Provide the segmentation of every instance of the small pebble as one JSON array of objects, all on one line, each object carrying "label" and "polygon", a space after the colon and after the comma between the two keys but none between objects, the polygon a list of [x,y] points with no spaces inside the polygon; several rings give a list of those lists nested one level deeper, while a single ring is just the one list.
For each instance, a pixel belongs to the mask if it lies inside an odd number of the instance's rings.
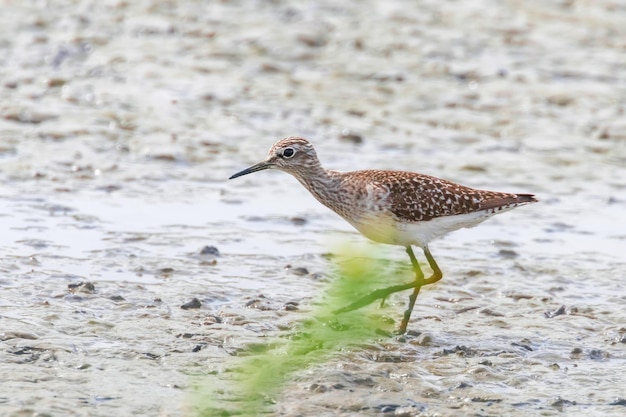
[{"label": "small pebble", "polygon": [[258,299],[255,299],[250,301],[245,304],[245,307],[255,309],[262,311],[269,311],[276,310],[266,301]]},{"label": "small pebble", "polygon": [[295,216],[297,217],[293,217],[290,219],[293,224],[301,226],[307,223],[307,221],[305,218]]},{"label": "small pebble", "polygon": [[305,276],[309,274],[309,272],[307,268],[302,267],[298,267],[296,268],[292,268],[291,271],[294,275],[301,276]]},{"label": "small pebble", "polygon": [[75,292],[86,293],[95,293],[95,286],[93,283],[89,282],[78,282],[80,283],[76,283],[68,284],[68,288],[71,293],[77,293]]},{"label": "small pebble", "polygon": [[423,333],[419,335],[415,341],[415,345],[416,344],[420,346],[427,346],[431,345],[433,341],[433,337],[429,334],[427,333]]},{"label": "small pebble", "polygon": [[512,250],[508,249],[500,249],[498,253],[500,257],[506,258],[507,259],[511,259],[516,258],[520,255],[518,253]]},{"label": "small pebble", "polygon": [[598,349],[592,349],[589,353],[589,355],[590,359],[595,360],[603,360],[608,358],[609,356],[608,352]]},{"label": "small pebble", "polygon": [[315,383],[313,383],[309,388],[310,391],[317,393],[323,393],[327,391],[328,390],[326,386]]},{"label": "small pebble", "polygon": [[212,315],[206,317],[203,323],[203,325],[210,325],[218,323],[222,323],[222,319],[218,316]]},{"label": "small pebble", "polygon": [[582,349],[577,347],[577,348],[572,349],[572,350],[570,353],[570,358],[573,359],[578,359],[580,358],[583,351],[582,350]]},{"label": "small pebble", "polygon": [[144,352],[143,355],[143,357],[148,358],[146,359],[154,360],[159,358],[161,356],[159,355],[148,352]]},{"label": "small pebble", "polygon": [[576,405],[575,401],[566,400],[561,398],[562,397],[556,397],[555,401],[554,402],[550,404],[550,406],[558,409],[561,410],[565,407]]},{"label": "small pebble", "polygon": [[204,256],[208,255],[215,256],[220,256],[220,252],[219,251],[215,246],[211,246],[207,245],[200,249],[199,254]]},{"label": "small pebble", "polygon": [[285,311],[296,311],[300,308],[298,308],[298,303],[296,302],[287,302],[283,307]]},{"label": "small pebble", "polygon": [[558,310],[547,312],[545,312],[544,315],[547,318],[552,318],[557,316],[566,314],[566,308],[563,304],[562,306],[557,309]]},{"label": "small pebble", "polygon": [[201,303],[197,298],[193,298],[193,299],[186,303],[182,305],[181,306],[180,308],[185,310],[190,309],[197,309],[201,308]]}]

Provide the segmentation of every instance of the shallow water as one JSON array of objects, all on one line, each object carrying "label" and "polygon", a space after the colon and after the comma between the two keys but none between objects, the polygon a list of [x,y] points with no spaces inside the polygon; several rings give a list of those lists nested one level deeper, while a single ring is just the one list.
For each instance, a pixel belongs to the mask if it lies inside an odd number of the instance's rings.
[{"label": "shallow water", "polygon": [[[332,254],[346,245],[370,249],[396,273],[381,273],[381,284],[403,282],[409,275],[403,249],[369,244],[338,217],[315,201],[294,179],[280,172],[264,172],[227,182],[228,176],[262,159],[275,139],[296,133],[313,140],[323,165],[334,169],[395,168],[428,173],[479,188],[536,193],[542,203],[521,208],[430,245],[445,275],[441,282],[421,292],[407,337],[373,337],[370,343],[340,352],[287,380],[273,409],[278,416],[441,415],[623,415],[626,399],[626,227],[623,220],[626,206],[626,28],[626,8],[619,2],[421,2],[418,8],[401,1],[329,2],[79,2],[0,2],[0,271],[0,414],[12,416],[49,415],[192,415],[190,389],[197,375],[225,382],[237,351],[283,335],[306,318],[326,285],[336,279]],[[399,321],[408,293],[391,297],[385,308],[367,307],[364,314],[382,314]],[[180,309],[197,297],[200,309]]]}]

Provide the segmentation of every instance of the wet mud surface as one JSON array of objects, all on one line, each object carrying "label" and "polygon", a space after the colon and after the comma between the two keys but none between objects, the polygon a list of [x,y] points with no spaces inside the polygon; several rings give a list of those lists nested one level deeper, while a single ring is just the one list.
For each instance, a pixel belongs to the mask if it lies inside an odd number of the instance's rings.
[{"label": "wet mud surface", "polygon": [[[370,244],[333,213],[317,203],[294,179],[280,172],[263,172],[227,182],[228,176],[260,160],[277,138],[297,134],[311,139],[324,166],[340,170],[387,168],[419,171],[479,188],[536,194],[542,203],[518,209],[433,243],[430,248],[444,271],[444,280],[421,292],[406,336],[374,335],[370,341],[333,354],[330,359],[289,376],[271,411],[284,416],[624,415],[626,411],[626,113],[626,6],[620,2],[421,2],[418,8],[408,2],[183,1],[3,2],[0,26],[0,414],[10,416],[195,415],[190,392],[196,380],[205,376],[220,384],[239,352],[292,331],[306,318],[325,286],[339,278],[331,254],[346,246],[367,248],[389,266],[380,272],[381,286],[404,282],[411,275],[403,248]],[[409,293],[392,296],[384,308],[369,306],[363,314],[382,314],[399,322]]]}]

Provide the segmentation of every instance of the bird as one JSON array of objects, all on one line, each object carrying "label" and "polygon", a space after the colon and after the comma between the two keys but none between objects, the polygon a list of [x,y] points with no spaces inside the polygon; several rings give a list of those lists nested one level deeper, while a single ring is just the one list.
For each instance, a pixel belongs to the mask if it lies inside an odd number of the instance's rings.
[{"label": "bird", "polygon": [[[233,179],[262,170],[275,169],[291,174],[321,203],[342,217],[364,236],[376,242],[404,247],[410,259],[415,277],[414,281],[374,291],[351,304],[334,312],[341,313],[360,308],[378,299],[382,299],[382,304],[389,295],[396,292],[413,289],[398,331],[401,335],[405,333],[418,295],[422,287],[438,282],[443,275],[429,248],[430,242],[458,229],[473,227],[493,216],[538,201],[533,194],[521,194],[498,192],[475,189],[433,176],[413,172],[390,170],[362,170],[346,172],[326,169],[321,165],[314,147],[307,139],[297,136],[291,136],[277,141],[270,149],[266,159],[232,175],[229,179]],[[413,251],[412,246],[421,247],[433,274],[426,278]]]}]

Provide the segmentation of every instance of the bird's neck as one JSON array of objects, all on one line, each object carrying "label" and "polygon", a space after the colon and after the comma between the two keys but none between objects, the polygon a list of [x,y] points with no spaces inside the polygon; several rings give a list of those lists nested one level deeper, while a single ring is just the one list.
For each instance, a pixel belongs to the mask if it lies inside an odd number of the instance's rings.
[{"label": "bird's neck", "polygon": [[339,172],[324,169],[321,165],[310,167],[307,171],[306,175],[296,175],[296,177],[301,184],[319,201],[324,205],[328,205],[328,202],[335,200],[338,196],[338,192],[341,188],[341,181]]}]

